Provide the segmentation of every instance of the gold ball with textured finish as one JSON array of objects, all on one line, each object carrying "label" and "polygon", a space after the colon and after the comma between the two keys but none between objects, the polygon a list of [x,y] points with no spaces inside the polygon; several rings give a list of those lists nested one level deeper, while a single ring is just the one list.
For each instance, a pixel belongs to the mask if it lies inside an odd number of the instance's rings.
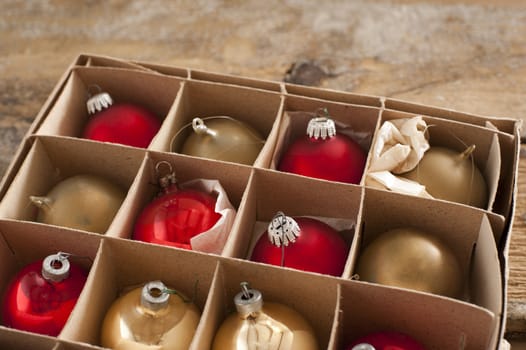
[{"label": "gold ball with textured finish", "polygon": [[315,350],[319,349],[317,341],[314,335],[314,331],[307,321],[296,311],[285,305],[271,302],[265,302],[262,309],[256,316],[244,318],[236,313],[229,316],[223,323],[216,334],[213,343],[212,350],[239,350],[243,349],[252,350],[262,349],[275,350]]},{"label": "gold ball with textured finish", "polygon": [[382,234],[367,246],[359,258],[357,272],[360,280],[436,294],[451,297],[459,297],[463,284],[461,268],[452,250],[438,238],[422,231],[411,228],[400,228],[388,231]]},{"label": "gold ball with textured finish", "polygon": [[188,348],[193,338],[200,319],[200,312],[193,303],[184,301],[181,296],[174,294],[170,295],[166,306],[158,310],[152,310],[141,305],[141,298],[142,288],[135,288],[122,296],[115,301],[106,314],[101,328],[101,345],[115,350],[127,350],[131,349],[138,350],[183,350]]}]

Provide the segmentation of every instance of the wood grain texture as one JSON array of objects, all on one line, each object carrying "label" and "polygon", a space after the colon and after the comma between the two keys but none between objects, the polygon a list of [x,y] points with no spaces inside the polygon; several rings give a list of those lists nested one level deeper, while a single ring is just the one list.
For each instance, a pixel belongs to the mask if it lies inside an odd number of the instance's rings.
[{"label": "wood grain texture", "polygon": [[[425,104],[486,115],[526,119],[526,2],[519,0],[476,0],[324,1],[208,1],[202,0],[170,2],[158,0],[91,0],[80,3],[63,0],[35,1],[3,0],[0,16],[0,175],[4,172],[27,129],[61,74],[77,54],[85,52],[281,81],[295,63],[307,61],[317,70],[306,82],[317,86],[359,93],[387,96]],[[509,326],[512,331],[526,332],[526,185],[526,161],[523,157],[520,165],[518,202],[510,252],[509,310],[510,318]]]}]

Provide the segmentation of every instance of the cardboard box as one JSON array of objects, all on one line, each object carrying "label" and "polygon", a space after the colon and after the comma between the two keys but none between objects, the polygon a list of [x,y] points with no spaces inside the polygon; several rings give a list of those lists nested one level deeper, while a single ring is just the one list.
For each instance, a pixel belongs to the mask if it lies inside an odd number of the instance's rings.
[{"label": "cardboard box", "polygon": [[[4,293],[11,277],[25,264],[60,250],[84,257],[80,262],[89,272],[88,281],[65,327],[57,338],[0,327],[0,347],[15,349],[99,349],[101,321],[114,299],[127,288],[159,279],[192,296],[202,315],[190,348],[205,349],[211,346],[215,332],[233,307],[233,296],[239,292],[239,283],[245,281],[263,293],[265,299],[287,304],[303,314],[313,327],[321,349],[341,349],[352,340],[369,332],[386,329],[409,333],[430,349],[505,349],[501,344],[506,318],[507,257],[514,211],[520,138],[518,121],[463,113],[381,97],[362,95],[141,62],[133,62],[104,56],[80,55],[65,72],[30,128],[0,185],[0,293]],[[441,200],[414,197],[366,187],[363,180],[355,185],[314,179],[277,171],[276,166],[285,148],[305,130],[306,120],[301,112],[311,112],[326,107],[336,122],[350,126],[364,149],[369,150],[383,121],[420,115],[433,127],[429,129],[431,143],[460,150],[464,143],[478,145],[473,159],[483,173],[490,189],[487,208],[480,209]],[[137,215],[157,192],[155,166],[162,161],[170,162],[180,182],[200,178],[219,180],[237,212],[221,254],[185,250],[135,241],[130,238]],[[460,263],[464,284],[462,297],[456,299],[360,281],[355,274],[357,261],[365,246],[381,233],[389,229],[408,225],[430,232],[447,243]],[[342,276],[330,276],[252,262],[247,259],[256,240],[278,210],[292,216],[311,216],[335,225],[350,248]],[[79,173],[94,173],[110,179],[128,191],[126,197],[106,233],[96,233],[35,223],[36,212],[29,200],[30,195],[42,195],[62,179]],[[194,117],[226,115],[248,123],[263,135],[266,141],[254,164],[250,166],[199,158],[170,152],[174,135]],[[151,108],[162,121],[161,129],[147,149],[90,141],[79,137],[88,117],[85,105],[87,93],[96,85],[110,93],[115,100],[139,103]]]}]

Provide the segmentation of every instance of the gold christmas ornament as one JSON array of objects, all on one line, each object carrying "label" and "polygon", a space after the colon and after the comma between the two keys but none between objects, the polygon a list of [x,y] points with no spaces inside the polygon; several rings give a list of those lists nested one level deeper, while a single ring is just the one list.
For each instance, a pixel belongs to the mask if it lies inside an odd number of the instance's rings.
[{"label": "gold christmas ornament", "polygon": [[406,178],[417,182],[425,187],[427,192],[432,196],[436,198],[469,205],[481,208],[486,208],[488,200],[488,190],[486,182],[480,171],[474,163],[472,155],[476,145],[472,145],[464,151],[460,153],[443,147],[432,147],[428,150],[415,168],[411,171],[400,175]]},{"label": "gold christmas ornament", "polygon": [[191,124],[184,127],[177,133],[172,141],[172,152],[178,152],[184,154],[218,160],[232,162],[249,165],[252,165],[257,157],[265,141],[258,131],[248,125],[230,117],[222,116],[215,116],[204,118],[194,118]]},{"label": "gold christmas ornament", "polygon": [[223,322],[215,336],[212,348],[214,350],[312,350],[319,349],[312,327],[298,312],[283,304],[268,302],[263,303],[263,298],[260,292],[253,289],[248,289],[248,283],[245,282],[241,284],[242,291],[235,296],[234,301],[238,313],[232,314]]},{"label": "gold christmas ornament", "polygon": [[188,349],[200,319],[200,312],[196,306],[180,293],[168,288],[161,281],[154,281],[146,284],[142,287],[133,289],[116,300],[111,306],[104,319],[101,332],[101,345],[115,350],[179,350]]},{"label": "gold christmas ornament", "polygon": [[463,280],[460,266],[455,256],[449,247],[436,237],[422,231],[412,228],[400,228],[388,231],[382,234],[367,246],[359,258],[357,272],[360,280],[436,294],[451,297],[459,297],[462,291]]},{"label": "gold christmas ornament", "polygon": [[76,175],[62,181],[52,188],[46,196],[31,196],[30,199],[39,209],[36,221],[43,223],[76,229],[99,233],[105,233],[126,196],[126,192],[118,186],[103,178],[93,175]]}]

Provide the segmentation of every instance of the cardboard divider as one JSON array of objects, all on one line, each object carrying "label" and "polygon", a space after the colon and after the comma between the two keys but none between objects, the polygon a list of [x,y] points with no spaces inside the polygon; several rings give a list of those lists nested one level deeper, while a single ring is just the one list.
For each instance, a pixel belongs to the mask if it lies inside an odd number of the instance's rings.
[{"label": "cardboard divider", "polygon": [[501,151],[501,163],[499,183],[494,205],[494,210],[509,218],[513,217],[512,213],[513,203],[510,199],[513,198],[513,194],[515,190],[516,180],[516,174],[514,164],[518,164],[518,159],[520,155],[520,139],[519,135],[515,135],[515,137],[501,133],[498,133],[499,143]]},{"label": "cardboard divider", "polygon": [[72,342],[63,340],[60,340],[57,344],[55,348],[52,350],[96,350],[107,349],[98,346],[92,345],[85,343]]},{"label": "cardboard divider", "polygon": [[[88,279],[70,316],[59,336],[65,336],[77,327],[76,320],[83,319],[85,309],[82,305],[89,302],[88,286],[95,278],[92,268],[101,240],[98,236],[75,232],[57,227],[50,227],[35,223],[28,223],[6,220],[0,220],[0,239],[2,243],[0,247],[0,259],[3,263],[0,277],[1,295],[5,295],[8,284],[23,267],[35,261],[43,259],[49,255],[63,252],[71,254],[70,263],[78,265],[88,273]],[[82,240],[82,244],[77,243]]]},{"label": "cardboard divider", "polygon": [[308,121],[316,115],[316,111],[322,108],[327,108],[330,116],[335,122],[337,133],[345,134],[358,143],[367,156],[380,116],[380,110],[376,108],[336,103],[301,97],[291,96],[287,96],[285,102],[285,112],[280,124],[276,144],[270,165],[270,169],[276,169],[283,154],[297,138],[302,137],[306,134]]},{"label": "cardboard divider", "polygon": [[[488,192],[488,201],[486,209],[495,211],[502,214],[498,209],[493,207],[498,188],[502,157],[497,133],[491,129],[450,120],[425,116],[421,116],[428,126],[427,131],[429,135],[429,142],[431,146],[439,146],[462,152],[470,145],[477,146],[472,154],[476,165],[483,175],[487,184]],[[389,120],[414,117],[417,115],[406,113],[387,110],[382,112],[382,123]]]},{"label": "cardboard divider", "polygon": [[254,165],[266,167],[265,155],[271,152],[274,146],[273,141],[272,131],[279,115],[282,102],[281,94],[276,93],[215,83],[196,81],[187,81],[184,86],[180,103],[176,115],[170,128],[173,132],[172,149],[179,150],[191,129],[192,118],[198,117],[202,118],[216,116],[225,116],[233,118],[250,126],[259,132],[266,141]]},{"label": "cardboard divider", "polygon": [[474,125],[485,126],[487,122],[490,122],[496,126],[499,130],[513,135],[517,125],[517,120],[512,118],[492,117],[487,117],[465,113],[449,109],[440,108],[431,106],[414,103],[390,98],[385,98],[385,108],[389,110],[394,110],[416,114],[422,114],[435,117],[456,120]]},{"label": "cardboard divider", "polygon": [[[121,187],[123,191],[127,192],[135,177],[141,163],[143,153],[138,149],[123,147],[116,145],[85,141],[79,139],[42,136],[37,138],[3,199],[0,203],[0,217],[29,221],[36,220],[37,208],[30,202],[30,196],[42,196],[47,194],[50,189],[61,181],[71,176],[79,174],[91,174],[100,176]],[[122,215],[120,210],[115,216]],[[85,152],[88,146],[90,152]]]},{"label": "cardboard divider", "polygon": [[288,83],[283,86],[285,86],[285,90],[288,95],[294,95],[306,97],[310,97],[320,99],[327,101],[340,102],[342,103],[376,107],[382,107],[383,103],[382,99],[376,96],[360,94],[351,94],[340,91],[327,89],[321,89],[313,87],[293,84]]},{"label": "cardboard divider", "polygon": [[158,117],[161,122],[165,119],[175,99],[179,89],[180,79],[166,76],[155,73],[124,69],[117,69],[105,67],[78,67],[73,69],[67,83],[56,102],[47,115],[36,133],[40,135],[54,135],[80,137],[85,126],[89,119],[86,103],[90,95],[98,93],[98,89],[111,95],[114,104],[123,103],[132,103],[143,107],[149,110]]},{"label": "cardboard divider", "polygon": [[50,350],[56,350],[58,345],[56,338],[34,334],[34,333],[12,330],[4,327],[0,327],[0,348],[12,350],[25,350],[29,349]]},{"label": "cardboard divider", "polygon": [[359,242],[360,248],[353,268],[355,272],[361,254],[365,248],[381,234],[392,229],[409,227],[421,230],[438,238],[451,249],[460,266],[464,282],[464,292],[461,299],[478,305],[498,314],[496,305],[501,305],[502,293],[498,287],[501,283],[500,274],[495,274],[499,268],[499,263],[493,258],[497,251],[492,229],[484,211],[461,205],[421,198],[414,198],[403,195],[368,188],[365,192],[362,216],[362,225],[359,232]]},{"label": "cardboard divider", "polygon": [[[277,212],[281,211],[288,216],[309,216],[326,223],[338,231],[350,249],[359,214],[362,194],[362,189],[357,186],[328,182],[276,172],[271,170],[255,169],[250,179],[246,196],[238,212],[239,219],[233,229],[225,250],[229,255],[249,260],[254,245],[267,228],[270,221]],[[346,274],[347,268],[342,274]],[[283,268],[289,270],[293,269]]]},{"label": "cardboard divider", "polygon": [[137,61],[133,61],[133,63],[137,64],[149,70],[152,70],[159,73],[164,75],[183,78],[188,79],[190,76],[190,72],[189,68],[177,67],[161,64],[157,64],[149,62]]},{"label": "cardboard divider", "polygon": [[254,79],[232,75],[215,73],[199,70],[192,69],[190,72],[190,79],[194,80],[198,80],[214,82],[239,86],[249,87],[254,89],[265,90],[276,92],[282,92],[282,84],[277,82],[264,80]]},{"label": "cardboard divider", "polygon": [[[215,164],[212,160],[202,159],[197,159],[179,154],[167,153],[149,152],[145,158],[135,182],[130,189],[130,194],[123,204],[123,211],[127,214],[119,218],[119,222],[114,225],[119,228],[106,235],[131,239],[135,223],[142,210],[158,195],[161,190],[159,183],[159,175],[156,170],[156,166],[161,162],[168,162],[171,166],[176,175],[177,183],[182,184],[196,179],[218,180],[226,193],[231,204],[237,209],[247,185],[251,168],[231,163],[225,163]],[[167,169],[162,168],[163,175],[167,174]]]},{"label": "cardboard divider", "polygon": [[197,307],[202,312],[206,303],[216,268],[217,261],[210,256],[189,251],[168,249],[164,247],[145,244],[138,242],[107,237],[103,241],[98,259],[92,270],[97,278],[96,283],[91,284],[89,289],[90,301],[89,317],[81,323],[75,336],[76,340],[100,346],[100,333],[104,318],[109,308],[119,295],[133,288],[140,287],[151,281],[159,280],[169,287],[177,290],[192,300]]},{"label": "cardboard divider", "polygon": [[405,333],[423,345],[426,350],[460,349],[467,350],[487,349],[489,345],[494,322],[494,315],[490,312],[479,307],[445,298],[398,289],[352,281],[340,284],[341,292],[341,308],[336,329],[331,339],[331,349],[344,349],[355,340],[374,332],[392,331]]},{"label": "cardboard divider", "polygon": [[[332,324],[336,313],[337,295],[337,284],[335,279],[319,275],[314,275],[296,271],[288,271],[271,266],[252,263],[240,263],[236,260],[230,259],[222,259],[219,268],[217,284],[211,291],[211,302],[208,311],[210,316],[206,326],[212,328],[214,335],[226,317],[236,310],[233,300],[234,296],[241,291],[240,282],[249,282],[249,288],[258,290],[262,293],[263,301],[280,303],[292,308],[301,314],[313,327],[320,349],[326,349],[329,341]],[[211,343],[203,342],[199,349],[210,348]]]},{"label": "cardboard divider", "polygon": [[152,70],[147,68],[129,61],[125,61],[120,59],[117,59],[106,56],[83,56],[79,61],[77,65],[87,67],[102,67],[120,69],[130,69],[148,72],[155,72]]}]

